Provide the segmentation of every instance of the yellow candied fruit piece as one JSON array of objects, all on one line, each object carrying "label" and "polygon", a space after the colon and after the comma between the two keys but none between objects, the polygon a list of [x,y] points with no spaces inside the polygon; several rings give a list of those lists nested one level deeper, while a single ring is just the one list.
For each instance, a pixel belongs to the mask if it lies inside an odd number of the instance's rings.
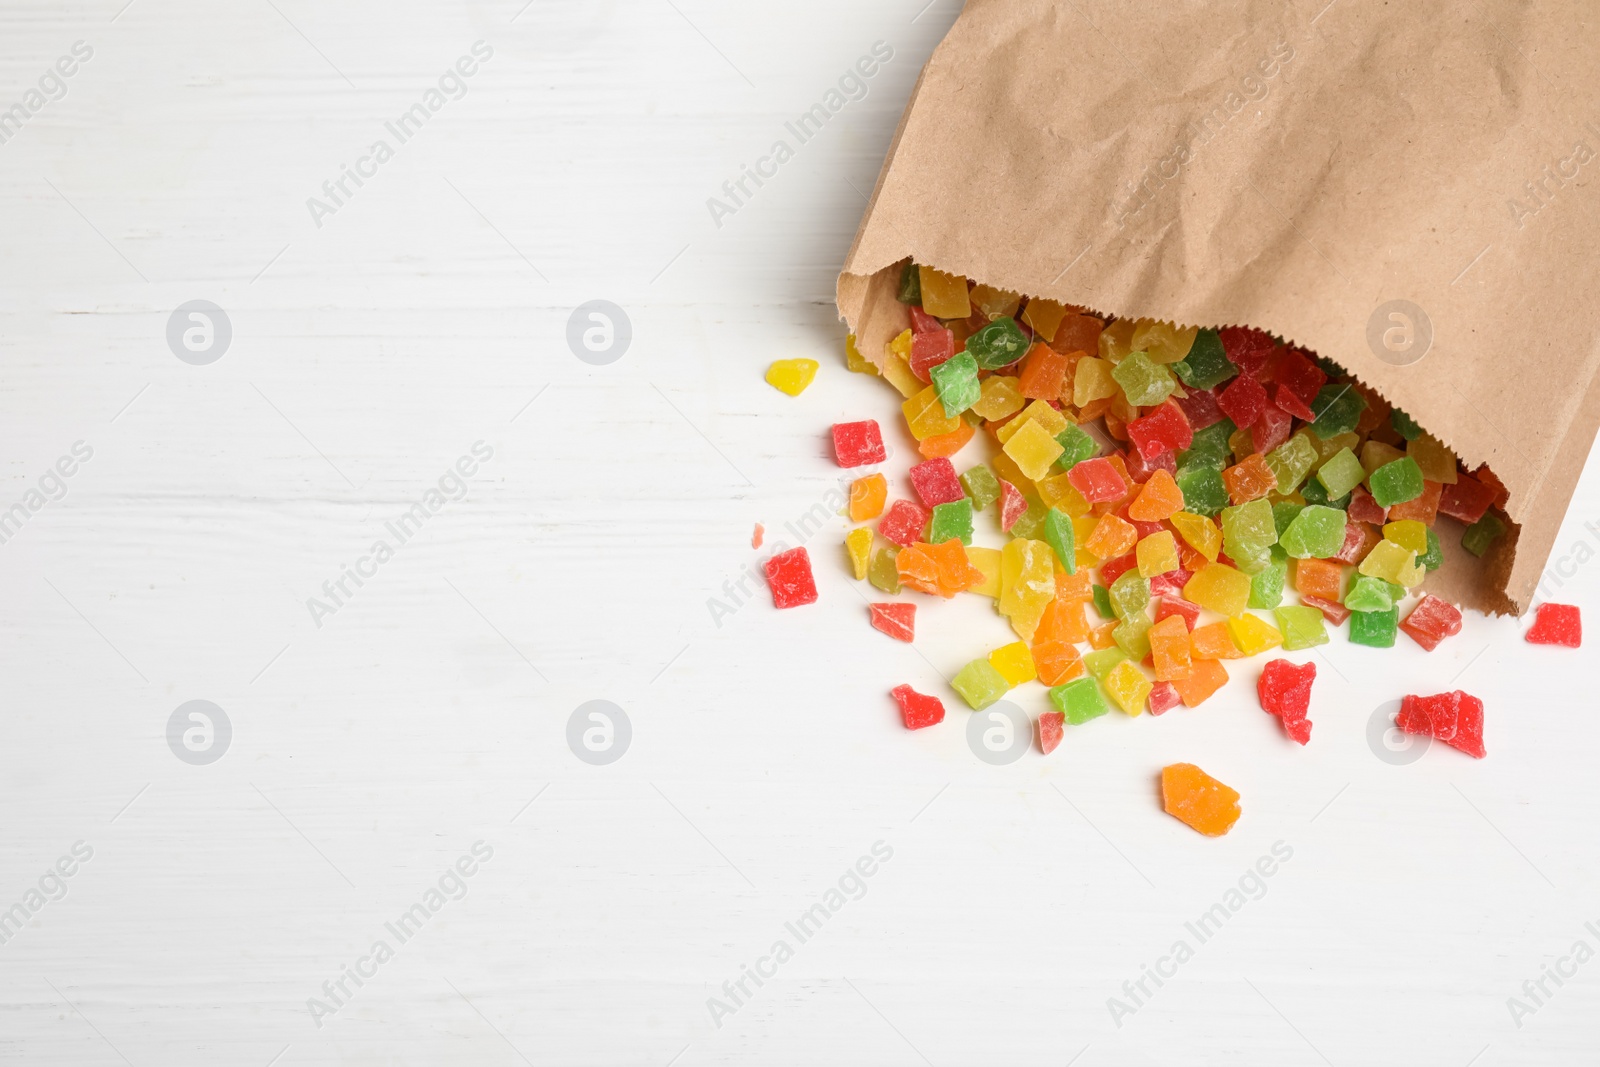
[{"label": "yellow candied fruit piece", "polygon": [[1031,645],[1044,614],[1048,608],[1049,603],[1035,605],[1031,604],[1024,610],[1009,617],[1009,622],[1013,631],[1020,640]]},{"label": "yellow candied fruit piece", "polygon": [[1025,494],[1035,490],[1033,480],[1027,477],[1013,458],[1001,450],[993,454],[990,465],[997,477],[1010,483]]},{"label": "yellow candied fruit piece", "polygon": [[[1080,408],[1096,400],[1118,395],[1119,387],[1111,374],[1112,364],[1104,359],[1086,357],[1078,361],[1074,373],[1072,403]],[[1105,334],[1102,333],[1103,347]]]},{"label": "yellow candied fruit piece", "polygon": [[1031,421],[1011,436],[1002,450],[1012,458],[1027,477],[1035,482],[1047,476],[1056,460],[1065,452],[1063,448],[1048,431],[1037,422]]},{"label": "yellow candied fruit piece", "polygon": [[1138,542],[1136,550],[1137,565],[1140,575],[1147,579],[1178,569],[1180,565],[1175,539],[1170,531],[1163,530],[1148,536]]},{"label": "yellow candied fruit piece", "polygon": [[1062,432],[1068,424],[1067,418],[1045,400],[1034,400],[1018,417],[996,430],[996,438],[1003,445],[1027,423],[1037,422],[1052,438]]},{"label": "yellow candied fruit piece", "polygon": [[1048,509],[1058,507],[1070,517],[1076,519],[1089,514],[1092,506],[1071,483],[1067,473],[1060,473],[1037,481],[1036,486],[1042,501]]},{"label": "yellow candied fruit piece", "polygon": [[1010,541],[1001,550],[1001,590],[998,602],[999,613],[1008,616],[1032,614],[1037,617],[1055,596],[1052,550],[1046,542],[1018,538]]},{"label": "yellow candied fruit piece", "polygon": [[1073,515],[1074,540],[1076,546],[1075,559],[1079,574],[1083,574],[1086,568],[1091,569],[1099,564],[1100,560],[1085,548],[1085,544],[1093,532],[1098,521],[1096,517],[1087,514],[1081,516]]},{"label": "yellow candied fruit piece", "polygon": [[974,403],[971,410],[981,418],[992,421],[1002,419],[1022,409],[1026,401],[1021,395],[1017,377],[1008,375],[991,375],[981,381],[979,400]]},{"label": "yellow candied fruit piece", "polygon": [[908,327],[887,344],[889,351],[903,360],[909,360],[912,347],[913,333]]},{"label": "yellow candied fruit piece", "polygon": [[902,408],[908,427],[914,438],[919,441],[933,436],[955,432],[960,426],[960,417],[950,418],[946,416],[936,388],[930,385],[905,401]]},{"label": "yellow candied fruit piece", "polygon": [[1354,453],[1360,446],[1360,436],[1353,431],[1336,435],[1324,441],[1313,433],[1309,434],[1311,441],[1318,448],[1318,467],[1343,449],[1348,448]]},{"label": "yellow candied fruit piece", "polygon": [[1228,439],[1229,448],[1235,457],[1246,458],[1255,452],[1250,428],[1235,429],[1235,431]]},{"label": "yellow candied fruit piece", "polygon": [[1426,525],[1419,520],[1400,520],[1383,525],[1383,535],[1385,539],[1413,552],[1418,556],[1426,555],[1428,549]]},{"label": "yellow candied fruit piece", "polygon": [[1039,339],[1047,343],[1054,338],[1067,311],[1065,306],[1057,302],[1044,299],[1029,299],[1022,320],[1031,327]]},{"label": "yellow candied fruit piece", "polygon": [[1118,363],[1132,351],[1131,338],[1136,324],[1131,320],[1119,319],[1111,322],[1102,330],[1099,340],[1099,358],[1111,364]]},{"label": "yellow candied fruit piece", "polygon": [[872,531],[870,527],[861,527],[849,532],[845,538],[845,542],[856,580],[863,580],[867,577],[872,541]]},{"label": "yellow candied fruit piece", "polygon": [[855,334],[847,334],[846,345],[847,369],[852,372],[877,376],[881,373],[876,366],[860,352],[857,344]]},{"label": "yellow candied fruit piece", "polygon": [[819,368],[819,363],[815,360],[804,358],[778,360],[770,364],[765,376],[766,382],[789,396],[799,396],[813,381]]},{"label": "yellow candied fruit piece", "polygon": [[1425,433],[1408,443],[1406,453],[1419,467],[1425,480],[1454,485],[1457,480],[1457,457],[1452,451],[1435,437]]},{"label": "yellow candied fruit piece", "polygon": [[1357,569],[1361,574],[1404,586],[1408,584],[1400,579],[1415,568],[1415,552],[1391,540],[1386,539],[1378,542],[1369,552]]},{"label": "yellow candied fruit piece", "polygon": [[1242,614],[1247,606],[1252,584],[1249,576],[1228,565],[1212,562],[1201,568],[1185,585],[1183,593],[1184,599],[1229,618]]},{"label": "yellow candied fruit piece", "polygon": [[966,553],[970,564],[984,575],[984,580],[967,591],[994,599],[999,597],[1001,589],[1001,550],[984,547],[966,547]]},{"label": "yellow candied fruit piece", "polygon": [[1038,676],[1035,665],[1029,646],[1019,641],[1001,647],[992,651],[988,657],[989,662],[1002,677],[1013,687],[1033,680]]},{"label": "yellow candied fruit piece", "polygon": [[1153,363],[1168,364],[1180,361],[1188,355],[1198,333],[1198,328],[1180,328],[1169,322],[1150,320],[1139,320],[1136,324],[1130,340],[1131,351],[1144,351]]},{"label": "yellow candied fruit piece", "polygon": [[1370,475],[1374,471],[1390,462],[1403,458],[1406,454],[1393,447],[1378,441],[1369,440],[1362,446],[1359,457],[1365,472]]},{"label": "yellow candied fruit piece", "polygon": [[918,265],[923,309],[929,315],[943,319],[964,319],[972,315],[967,281],[964,277],[947,273],[925,265]]},{"label": "yellow candied fruit piece", "polygon": [[1282,645],[1282,636],[1280,631],[1256,615],[1246,613],[1227,618],[1227,629],[1236,647],[1247,658]]},{"label": "yellow candied fruit piece", "polygon": [[886,345],[886,353],[883,368],[883,375],[903,397],[912,397],[925,387],[910,369],[908,361],[911,341],[911,331],[908,329]]},{"label": "yellow candied fruit piece", "polygon": [[1109,671],[1102,684],[1120,708],[1130,716],[1137,716],[1145,710],[1146,701],[1153,688],[1152,684],[1132,660],[1122,660]]},{"label": "yellow candied fruit piece", "polygon": [[999,289],[983,284],[977,284],[972,289],[969,296],[971,302],[989,321],[1008,316],[1014,317],[1021,304],[1021,296],[1017,293]]},{"label": "yellow candied fruit piece", "polygon": [[1215,523],[1207,517],[1187,512],[1177,512],[1168,520],[1189,545],[1208,559],[1214,562],[1220,553],[1222,539],[1220,531]]}]

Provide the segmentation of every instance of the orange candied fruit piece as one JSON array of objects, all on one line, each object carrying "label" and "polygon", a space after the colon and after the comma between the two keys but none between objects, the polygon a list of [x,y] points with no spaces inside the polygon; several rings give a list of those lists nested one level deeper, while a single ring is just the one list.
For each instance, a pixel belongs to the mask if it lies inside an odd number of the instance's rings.
[{"label": "orange candied fruit piece", "polygon": [[1131,519],[1144,522],[1164,521],[1184,508],[1184,497],[1173,476],[1164,469],[1158,468],[1152,474],[1128,509],[1128,514]]},{"label": "orange candied fruit piece", "polygon": [[1175,681],[1183,679],[1191,673],[1192,663],[1190,636],[1184,618],[1180,615],[1170,615],[1148,628],[1147,635],[1150,644],[1154,671],[1157,681]]},{"label": "orange candied fruit piece", "polygon": [[1093,650],[1104,650],[1115,646],[1114,631],[1121,624],[1116,620],[1109,620],[1090,629],[1089,642]]},{"label": "orange candied fruit piece", "polygon": [[1419,521],[1430,527],[1435,523],[1443,487],[1442,483],[1425,480],[1422,494],[1412,500],[1390,506],[1388,510],[1388,522],[1395,522],[1407,520]]},{"label": "orange candied fruit piece", "polygon": [[1056,641],[1040,641],[1036,630],[1034,643],[1031,650],[1038,678],[1045,685],[1054,686],[1063,684],[1084,674],[1085,668],[1079,651],[1073,644]]},{"label": "orange candied fruit piece", "polygon": [[1294,573],[1295,588],[1302,596],[1309,595],[1337,603],[1343,600],[1343,566],[1337,561],[1312,558],[1294,560]]},{"label": "orange candied fruit piece", "polygon": [[1044,609],[1034,636],[1034,641],[1075,644],[1088,640],[1090,633],[1084,603],[1057,599],[1048,604]]},{"label": "orange candied fruit piece", "polygon": [[1024,358],[1018,378],[1018,386],[1023,397],[1055,401],[1059,398],[1069,362],[1067,357],[1057,352],[1042,342],[1035,342]]},{"label": "orange candied fruit piece", "polygon": [[849,515],[852,522],[864,522],[878,517],[882,512],[886,499],[887,485],[885,476],[880,472],[853,481],[850,487],[849,506]]},{"label": "orange candied fruit piece", "polygon": [[1220,836],[1228,832],[1240,816],[1239,793],[1192,764],[1178,763],[1162,768],[1163,800],[1165,811],[1205,836]]},{"label": "orange candied fruit piece", "polygon": [[973,438],[975,431],[971,424],[962,419],[957,429],[953,432],[929,436],[918,443],[918,451],[928,459],[951,456],[959,451]]},{"label": "orange candied fruit piece", "polygon": [[1221,688],[1228,680],[1227,672],[1220,662],[1213,660],[1197,659],[1192,661],[1191,671],[1186,678],[1176,679],[1171,683],[1185,706],[1191,708],[1197,707]]},{"label": "orange candied fruit piece", "polygon": [[1106,513],[1100,517],[1090,537],[1082,547],[1101,560],[1114,559],[1132,550],[1137,541],[1137,530],[1128,522],[1113,514]]},{"label": "orange candied fruit piece", "polygon": [[1234,641],[1225,622],[1217,622],[1199,627],[1190,634],[1191,654],[1194,660],[1240,659],[1244,657]]},{"label": "orange candied fruit piece", "polygon": [[954,537],[939,544],[921,546],[936,563],[937,569],[938,593],[947,598],[985,583],[986,578],[983,572],[972,564],[961,541]]},{"label": "orange candied fruit piece", "polygon": [[1088,569],[1080,567],[1072,576],[1058,570],[1055,572],[1056,590],[1056,599],[1060,601],[1086,603],[1093,599],[1093,582]]},{"label": "orange candied fruit piece", "polygon": [[1240,463],[1223,471],[1222,476],[1232,504],[1237,505],[1267,496],[1277,485],[1276,477],[1268,466],[1263,456],[1258,453],[1253,453]]}]

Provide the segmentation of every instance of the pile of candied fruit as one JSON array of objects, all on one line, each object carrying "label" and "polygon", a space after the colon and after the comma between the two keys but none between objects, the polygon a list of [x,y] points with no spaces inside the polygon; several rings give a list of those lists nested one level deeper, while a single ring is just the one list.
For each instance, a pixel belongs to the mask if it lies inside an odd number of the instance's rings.
[{"label": "pile of candied fruit", "polygon": [[[885,378],[904,398],[903,415],[923,459],[908,471],[915,499],[890,500],[884,473],[865,474],[849,488],[847,553],[854,576],[892,597],[911,591],[947,600],[963,592],[993,599],[1019,639],[962,666],[949,685],[974,710],[984,709],[1020,685],[1043,683],[1052,709],[1037,719],[1038,746],[1048,754],[1073,727],[1117,709],[1130,716],[1200,706],[1228,681],[1227,662],[1325,644],[1338,626],[1353,644],[1389,648],[1401,633],[1429,652],[1462,629],[1459,609],[1420,587],[1444,559],[1436,522],[1443,515],[1464,524],[1460,549],[1480,557],[1508,530],[1505,488],[1486,466],[1468,471],[1448,447],[1332,363],[1260,330],[1180,328],[1164,321],[1105,318],[1086,309],[1022,296],[908,262],[898,290],[912,321],[875,366],[847,340],[848,368]],[[1408,698],[1395,724],[1482,758],[1482,703],[1465,693]],[[1182,763],[1163,774],[1167,810],[1204,833],[1224,833],[1238,814],[1236,792]],[[1306,745],[1315,664],[1273,659],[1258,676],[1258,699],[1293,741]],[[816,600],[809,556],[803,546],[771,557],[766,574],[778,608]],[[878,423],[867,419],[833,426],[836,461],[845,469],[885,463],[887,453]],[[1576,607],[1543,604],[1529,640],[1575,646],[1580,636]],[[903,642],[915,639],[915,602],[871,604],[870,625]],[[903,685],[892,691],[908,729],[943,720],[943,702]],[[817,372],[814,360],[783,360],[768,369],[768,382],[797,396]],[[998,549],[973,543],[981,511],[1004,541]],[[979,437],[989,440],[988,462],[953,463]]]}]

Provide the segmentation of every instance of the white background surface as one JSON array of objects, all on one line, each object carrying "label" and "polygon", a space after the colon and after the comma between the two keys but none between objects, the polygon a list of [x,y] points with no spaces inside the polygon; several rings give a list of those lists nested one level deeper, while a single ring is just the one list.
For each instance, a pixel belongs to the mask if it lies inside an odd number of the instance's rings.
[{"label": "white background surface", "polygon": [[[0,909],[12,905],[81,840],[94,854],[0,951],[0,1058],[27,1064],[1067,1064],[1577,1064],[1595,1062],[1598,963],[1588,963],[1518,1028],[1506,1001],[1600,923],[1592,656],[1524,645],[1517,620],[1476,618],[1433,655],[1330,644],[1319,661],[1311,746],[1293,747],[1253,702],[1254,664],[1202,709],[1073,729],[1057,753],[994,769],[972,758],[946,677],[1010,633],[976,598],[924,607],[914,649],[874,633],[842,562],[840,518],[811,538],[821,603],[779,614],[760,595],[716,626],[707,601],[763,556],[748,547],[753,522],[782,533],[838,483],[825,432],[836,419],[899,420],[885,383],[844,373],[831,285],[916,72],[957,11],[954,0],[750,5],[696,0],[435,4],[142,0],[84,4],[13,0],[0,15],[1,109],[81,39],[95,55],[0,153],[1,508],[81,439],[94,456],[1,550],[6,696],[0,758]],[[1487,761],[1440,747],[1397,767],[1368,746],[1373,709],[1403,693],[1461,686],[1487,702]],[[494,448],[463,500],[451,503],[320,629],[305,605],[479,439]],[[896,55],[849,106],[719,229],[704,204],[881,39]],[[494,58],[334,216],[315,226],[305,204],[480,38]],[[715,1027],[706,1005],[879,840],[894,856],[734,1017]],[[478,840],[494,857],[331,1018],[315,1021],[307,1005]],[[1245,814],[1228,838],[1205,840],[1160,812],[1155,776],[1175,760],[1194,761],[1242,791]],[[564,740],[569,714],[591,698],[616,701],[632,720],[632,747],[609,767],[580,763]],[[227,309],[232,348],[210,367],[180,363],[163,341],[171,309],[200,297]],[[571,309],[599,297],[625,307],[635,339],[611,366],[580,363],[563,340]],[[167,717],[197,697],[225,708],[235,734],[219,763],[190,767],[166,746]],[[1278,841],[1294,854],[1206,945],[1185,930]],[[1119,1028],[1106,1002],[1182,938],[1196,956]],[[1557,547],[1574,564],[1600,547],[1600,482],[1589,472]],[[947,697],[949,721],[908,735],[885,694],[900,681]],[[802,354],[823,361],[817,384],[795,401],[761,383],[768,360]],[[1555,599],[1592,604],[1597,568],[1578,565]],[[1045,707],[1037,685],[1014,696],[1033,715]]]}]

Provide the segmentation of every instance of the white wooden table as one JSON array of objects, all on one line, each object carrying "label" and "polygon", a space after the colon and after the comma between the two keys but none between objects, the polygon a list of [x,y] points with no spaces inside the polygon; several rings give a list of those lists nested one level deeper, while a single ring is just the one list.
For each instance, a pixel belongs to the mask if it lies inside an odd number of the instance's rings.
[{"label": "white wooden table", "polygon": [[[1251,669],[1202,710],[1075,729],[1055,755],[989,767],[968,751],[961,709],[940,727],[908,735],[884,694],[900,681],[950,697],[940,678],[1009,635],[1000,618],[965,601],[924,611],[914,649],[875,634],[841,560],[839,517],[810,534],[822,600],[782,614],[746,579],[753,523],[782,538],[839,484],[825,435],[834,420],[896,417],[887,386],[843,371],[832,283],[916,72],[956,13],[955,0],[747,5],[713,0],[311,4],[303,0],[14,0],[1,15],[0,512],[19,504],[0,550],[6,691],[0,785],[0,1060],[31,1064],[1079,1064],[1590,1064],[1600,964],[1569,960],[1574,941],[1600,951],[1592,655],[1528,647],[1515,620],[1477,618],[1433,655],[1329,645],[1319,665],[1312,746],[1297,750],[1254,705]],[[1479,764],[1440,746],[1407,763],[1368,740],[1374,711],[1402,693],[1462,686],[1487,701],[1489,758]],[[1203,840],[1159,811],[1157,769],[1194,761],[1242,790],[1246,814],[1228,838]],[[1557,600],[1597,603],[1600,479],[1590,474],[1568,519]],[[618,359],[578,358],[566,339],[575,308],[598,299],[623,308],[632,338]],[[626,750],[609,764],[577,758],[568,722],[590,700],[626,714]],[[798,400],[762,384],[768,360],[803,354],[823,361],[819,380]],[[166,341],[173,310],[198,299],[223,309],[198,320],[186,362]],[[803,144],[787,125],[838,89],[842,106]],[[1523,989],[1548,966],[1577,972],[1535,1003]],[[893,56],[840,85],[879,41]],[[748,165],[770,175],[727,199]],[[1044,707],[1038,687],[1015,696],[1030,715]]]}]

